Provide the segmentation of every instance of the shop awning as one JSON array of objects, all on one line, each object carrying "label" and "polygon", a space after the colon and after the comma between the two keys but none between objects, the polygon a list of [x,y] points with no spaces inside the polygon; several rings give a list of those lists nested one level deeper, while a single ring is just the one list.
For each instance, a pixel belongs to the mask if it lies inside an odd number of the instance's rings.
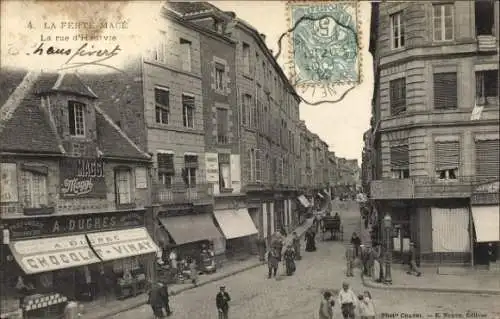
[{"label": "shop awning", "polygon": [[214,212],[217,221],[226,239],[240,238],[241,237],[257,234],[258,231],[252,219],[249,214],[247,209],[229,210],[218,210]]},{"label": "shop awning", "polygon": [[46,272],[61,269],[81,266],[101,262],[89,246],[84,234],[75,236],[70,236],[34,239],[28,240],[14,241],[9,244],[11,251],[16,261],[26,274],[32,274]]},{"label": "shop awning", "polygon": [[199,214],[195,215],[178,216],[166,217],[160,217],[159,220],[163,226],[178,245],[205,240],[210,240],[216,238],[221,238],[222,234],[217,229],[213,222],[212,216],[208,214]]},{"label": "shop awning", "polygon": [[323,199],[324,197],[323,193],[322,195],[321,192],[318,192],[317,195],[321,198]]},{"label": "shop awning", "polygon": [[496,205],[492,206],[471,206],[476,236],[476,240],[478,243],[483,242],[493,242],[500,241],[500,207]]},{"label": "shop awning", "polygon": [[302,206],[304,206],[306,208],[310,207],[311,205],[309,201],[304,195],[300,195],[298,198],[298,199]]},{"label": "shop awning", "polygon": [[159,249],[144,227],[140,228],[134,228],[123,230],[112,231],[92,233],[87,234],[87,237],[92,247],[101,260],[107,261],[153,253],[156,253]]}]

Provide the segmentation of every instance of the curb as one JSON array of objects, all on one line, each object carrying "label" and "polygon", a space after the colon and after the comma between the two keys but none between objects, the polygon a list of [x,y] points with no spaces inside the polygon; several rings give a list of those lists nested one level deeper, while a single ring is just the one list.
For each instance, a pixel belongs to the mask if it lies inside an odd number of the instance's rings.
[{"label": "curb", "polygon": [[[211,283],[225,279],[232,276],[260,266],[265,263],[259,261],[258,263],[236,270],[230,272],[221,276],[213,278],[203,282],[201,282],[197,285],[191,285],[187,287],[181,288],[177,290],[171,290],[170,293],[171,296],[175,296],[189,290]],[[147,300],[142,301],[131,304],[124,308],[94,317],[96,319],[104,319],[118,314],[124,312],[126,312],[144,305],[147,303]]]},{"label": "curb", "polygon": [[389,286],[384,286],[377,284],[372,283],[366,280],[365,280],[364,276],[361,276],[361,280],[363,284],[363,286],[375,289],[387,290],[404,291],[419,291],[423,292],[446,293],[457,293],[464,294],[487,295],[500,295],[500,290],[480,290],[464,289],[444,288],[440,288],[428,287],[430,288],[422,287],[410,287],[387,285]]}]

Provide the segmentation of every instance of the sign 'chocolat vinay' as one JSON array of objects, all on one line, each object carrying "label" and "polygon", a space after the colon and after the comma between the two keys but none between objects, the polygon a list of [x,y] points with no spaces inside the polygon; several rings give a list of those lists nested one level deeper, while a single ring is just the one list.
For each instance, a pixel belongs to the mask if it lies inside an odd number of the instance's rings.
[{"label": "sign 'chocolat vinay'", "polygon": [[106,188],[104,166],[103,160],[91,158],[66,158],[61,161],[60,170],[60,192],[62,197],[67,198],[106,198]]}]

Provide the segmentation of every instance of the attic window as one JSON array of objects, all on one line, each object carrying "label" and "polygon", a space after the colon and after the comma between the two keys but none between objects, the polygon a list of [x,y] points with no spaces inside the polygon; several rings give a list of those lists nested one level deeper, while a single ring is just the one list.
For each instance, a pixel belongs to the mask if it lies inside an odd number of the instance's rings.
[{"label": "attic window", "polygon": [[85,136],[85,104],[74,101],[68,101],[68,119],[70,135],[75,136]]}]

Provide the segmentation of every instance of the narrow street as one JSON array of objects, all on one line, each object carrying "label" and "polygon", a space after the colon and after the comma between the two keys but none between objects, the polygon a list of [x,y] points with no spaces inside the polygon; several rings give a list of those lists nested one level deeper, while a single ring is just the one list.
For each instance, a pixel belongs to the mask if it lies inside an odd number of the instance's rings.
[{"label": "narrow street", "polygon": [[[344,247],[340,242],[318,241],[318,251],[311,253],[303,252],[303,259],[298,262],[296,275],[289,277],[283,276],[284,269],[280,268],[281,276],[277,279],[267,279],[267,268],[262,266],[226,279],[187,291],[171,298],[171,305],[174,311],[172,318],[180,319],[207,318],[217,318],[215,307],[215,297],[219,284],[225,284],[232,298],[229,317],[237,319],[275,319],[282,318],[293,319],[316,318],[322,291],[326,289],[340,289],[344,276]],[[488,315],[483,318],[495,318],[494,314],[500,311],[499,297],[462,294],[443,294],[423,292],[407,291],[371,290],[378,314],[387,313],[421,314],[422,317],[435,317],[435,313],[448,314],[461,314],[465,317],[467,311]],[[359,231],[359,211],[343,211],[341,215],[344,226],[344,240],[348,240],[352,231]],[[153,318],[150,307],[146,305],[127,312],[118,314],[112,318],[120,319]],[[350,280],[357,295],[365,290],[358,275]],[[342,318],[338,304],[335,308],[335,318]]]}]

